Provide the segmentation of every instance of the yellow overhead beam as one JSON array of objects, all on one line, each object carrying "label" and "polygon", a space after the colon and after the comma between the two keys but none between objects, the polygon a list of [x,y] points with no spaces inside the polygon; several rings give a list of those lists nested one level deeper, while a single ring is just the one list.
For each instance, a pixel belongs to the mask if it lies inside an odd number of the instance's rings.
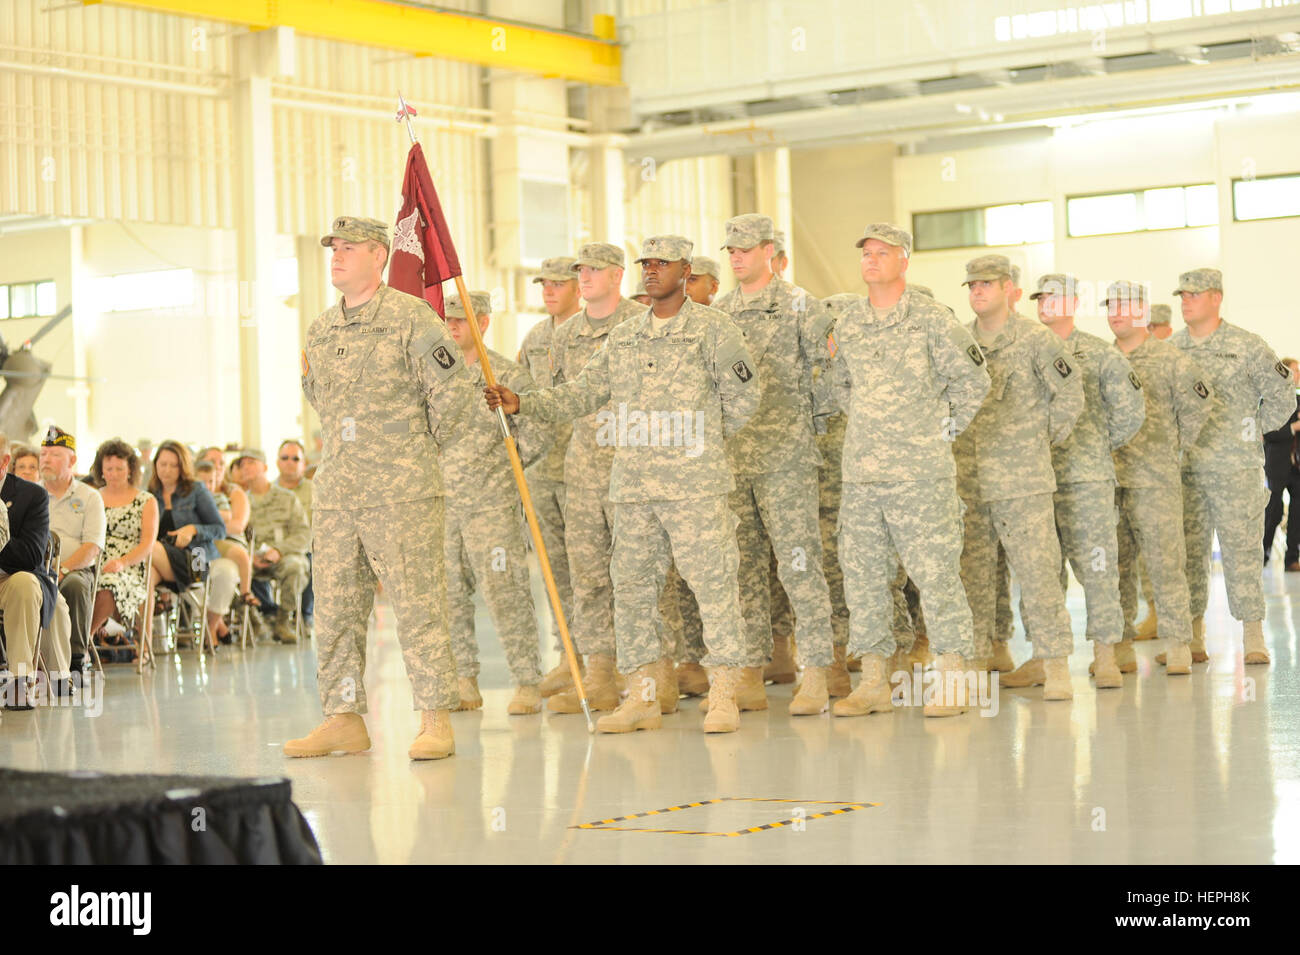
[{"label": "yellow overhead beam", "polygon": [[[621,49],[614,40],[612,18],[598,18],[598,39],[473,16],[378,0],[108,0],[117,4],[166,13],[239,24],[256,30],[284,26],[308,36],[402,51],[417,55],[451,59],[597,85],[621,85]],[[97,4],[101,0],[81,0],[85,6]]]}]

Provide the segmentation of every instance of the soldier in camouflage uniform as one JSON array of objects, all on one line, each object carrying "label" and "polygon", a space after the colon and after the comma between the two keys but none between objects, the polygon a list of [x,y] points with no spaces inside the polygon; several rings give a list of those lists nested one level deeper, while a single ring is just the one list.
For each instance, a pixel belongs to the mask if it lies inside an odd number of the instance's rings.
[{"label": "soldier in camouflage uniform", "polygon": [[253,572],[256,579],[276,581],[280,586],[279,602],[273,621],[276,636],[284,643],[297,643],[297,634],[293,623],[309,578],[308,554],[312,543],[312,529],[303,506],[293,492],[272,483],[267,479],[267,466],[264,454],[259,450],[244,451],[241,476],[250,504],[249,528],[256,544],[256,551],[252,556]]},{"label": "soldier in camouflage uniform", "polygon": [[1173,335],[1171,306],[1163,304],[1151,304],[1150,309],[1149,322],[1151,335],[1158,340],[1164,340],[1169,338]]},{"label": "soldier in camouflage uniform", "polygon": [[1034,645],[1034,657],[1043,661],[1044,700],[1067,700],[1073,698],[1067,659],[1074,643],[1060,579],[1061,549],[1056,533],[1052,494],[1057,488],[1050,449],[1065,442],[1084,407],[1083,383],[1060,339],[1036,321],[1025,319],[1010,309],[1011,268],[1006,256],[986,255],[967,262],[966,282],[976,319],[968,326],[988,360],[991,388],[977,416],[954,444],[959,492],[966,504],[962,575],[974,618],[977,667],[987,667],[992,659],[998,585],[996,575],[998,543],[1005,547],[1009,565],[1021,583],[1026,629]]},{"label": "soldier in camouflage uniform", "polygon": [[[1123,637],[1124,626],[1119,593],[1115,474],[1112,452],[1134,438],[1146,415],[1141,382],[1122,354],[1108,342],[1076,328],[1074,318],[1078,303],[1075,277],[1054,272],[1040,277],[1031,299],[1037,302],[1039,320],[1063,341],[1073,367],[1083,380],[1085,406],[1067,440],[1051,449],[1056,485],[1053,501],[1056,527],[1062,553],[1061,580],[1063,590],[1068,587],[1066,559],[1084,590],[1087,610],[1087,638],[1093,642],[1096,684],[1099,688],[1123,686],[1114,650]],[[1045,681],[1042,660],[1031,660],[1001,680],[1005,686],[1028,686]],[[1007,643],[994,643],[994,657],[1004,670],[1011,661]]]},{"label": "soldier in camouflage uniform", "polygon": [[[600,440],[599,425],[608,407],[575,419],[565,461],[566,499],[566,537],[575,607],[570,624],[576,651],[587,656],[584,684],[590,710],[613,710],[619,697],[615,674],[614,593],[609,572],[615,509],[610,497],[610,478],[616,447]],[[603,347],[611,330],[629,319],[644,314],[645,309],[620,294],[625,258],[622,248],[608,243],[584,244],[572,266],[587,304],[557,332],[552,347],[554,362],[552,382],[556,385],[573,380]],[[580,701],[569,680],[564,690],[551,697],[547,708],[560,713],[581,713]],[[670,695],[666,684],[660,701],[668,705]]]},{"label": "soldier in camouflage uniform", "polygon": [[[896,649],[892,627],[895,607],[891,594],[899,562],[918,586],[942,671],[959,671],[972,649],[972,616],[960,583],[961,521],[950,440],[973,419],[990,385],[983,356],[971,337],[941,304],[906,287],[904,278],[911,250],[912,235],[890,224],[869,224],[857,246],[862,249],[861,271],[870,296],[845,306],[827,343],[838,406],[848,415],[842,465],[843,481],[838,551],[850,615],[849,653],[862,657],[862,678],[852,694],[834,705],[835,716],[854,716],[893,711],[887,666]],[[967,708],[965,699],[946,698],[927,702],[926,716],[956,716]]]},{"label": "soldier in camouflage uniform", "polygon": [[1187,544],[1187,572],[1193,622],[1192,652],[1203,651],[1204,615],[1208,600],[1208,573],[1212,535],[1218,534],[1230,613],[1243,623],[1244,661],[1248,664],[1268,664],[1270,660],[1263,638],[1265,607],[1261,584],[1263,521],[1269,495],[1263,476],[1263,434],[1285,425],[1296,406],[1290,370],[1259,336],[1222,320],[1219,312],[1223,296],[1221,272],[1204,267],[1181,274],[1177,290],[1186,327],[1169,339],[1194,360],[1215,396],[1210,416],[1182,463],[1185,535]]},{"label": "soldier in camouflage uniform", "polygon": [[[692,244],[680,236],[648,237],[642,248],[644,282],[655,306],[640,316],[610,328],[604,344],[576,377],[556,386],[520,396],[503,387],[487,390],[488,405],[551,422],[606,412],[597,424],[597,444],[614,447],[609,496],[616,505],[612,568],[618,667],[629,675],[627,699],[596,724],[603,733],[659,728],[662,718],[656,690],[664,675],[656,611],[670,562],[674,561],[699,602],[709,665],[715,667],[705,732],[732,732],[739,728],[736,687],[745,653],[737,579],[738,556],[734,519],[725,498],[735,484],[726,461],[724,439],[745,424],[759,404],[759,382],[741,330],[724,314],[686,299],[684,292]],[[576,427],[570,451],[579,446],[581,429]]]},{"label": "soldier in camouflage uniform", "polygon": [[710,257],[699,255],[693,255],[691,263],[692,271],[687,283],[686,295],[700,305],[711,305],[719,290],[721,271],[719,263]]},{"label": "soldier in camouflage uniform", "polygon": [[828,704],[827,678],[833,662],[842,670],[845,660],[834,660],[829,592],[824,576],[818,520],[817,452],[814,440],[812,396],[813,370],[825,364],[825,344],[830,324],[830,312],[807,292],[770,274],[773,223],[767,215],[747,214],[728,220],[724,245],[740,284],[714,303],[742,329],[762,384],[761,407],[744,428],[727,440],[727,456],[737,482],[729,501],[739,520],[740,588],[746,623],[747,649],[741,709],[767,709],[761,669],[773,655],[770,596],[770,552],[776,551],[780,580],[794,610],[797,642],[807,669],[803,683],[789,705],[792,715],[809,715],[824,711]]},{"label": "soldier in camouflage uniform", "polygon": [[[564,463],[572,428],[567,422],[560,426],[545,454],[527,469],[526,477],[536,516],[566,621],[572,621],[572,592],[565,538],[565,504]],[[554,358],[552,342],[557,329],[580,310],[580,299],[577,277],[572,268],[575,259],[570,256],[545,259],[533,283],[543,285],[543,298],[548,317],[531,328],[521,344],[516,361],[525,367],[536,387],[550,387],[554,382]],[[555,649],[561,653],[560,663],[545,675],[539,689],[544,698],[572,685],[568,663],[563,657],[558,621],[552,619],[552,636]]]},{"label": "soldier in camouflage uniform", "polygon": [[[476,401],[468,410],[457,437],[442,448],[441,463],[446,486],[457,490],[453,505],[446,508],[444,532],[448,621],[457,668],[461,709],[475,709],[483,705],[477,684],[479,669],[473,593],[480,590],[506,657],[517,690],[508,705],[509,715],[539,713],[542,707],[538,626],[528,570],[520,502],[497,416]],[[445,310],[447,328],[460,349],[476,391],[486,384],[462,300],[456,293],[447,299]],[[527,467],[538,458],[552,436],[535,422],[515,422],[514,431],[521,462]],[[487,353],[497,380],[513,389],[529,390],[534,384],[525,368],[489,349]],[[472,290],[470,299],[482,333],[486,333],[491,307],[490,294]]]},{"label": "soldier in camouflage uniform", "polygon": [[[1118,672],[1135,672],[1137,667],[1133,646],[1137,605],[1137,557],[1143,557],[1151,571],[1155,607],[1172,661],[1169,674],[1190,674],[1192,630],[1185,562],[1182,504],[1179,477],[1180,455],[1193,445],[1211,410],[1213,396],[1194,362],[1171,343],[1158,340],[1149,330],[1147,289],[1135,282],[1112,282],[1103,303],[1118,346],[1142,383],[1146,410],[1144,423],[1135,437],[1114,453],[1117,483],[1119,567],[1124,639],[1114,652]],[[1096,667],[1098,686],[1104,685],[1101,666]]]},{"label": "soldier in camouflage uniform", "polygon": [[307,737],[285,743],[286,756],[312,756],[366,750],[370,743],[361,714],[367,711],[364,676],[367,628],[377,580],[394,604],[398,636],[422,727],[408,754],[415,759],[443,758],[455,752],[449,712],[459,703],[454,662],[446,623],[443,555],[443,488],[438,461],[438,445],[449,438],[474,397],[468,376],[455,344],[426,301],[391,289],[381,282],[389,246],[387,226],[376,219],[339,216],[321,244],[332,248],[332,276],[343,297],[309,326],[302,358],[302,389],[322,422],[323,458],[316,475],[315,580],[317,591],[318,684],[326,720]]},{"label": "soldier in camouflage uniform", "polygon": [[[1152,584],[1144,557],[1139,553],[1136,558],[1137,573],[1147,613],[1140,626],[1136,628],[1133,639],[1140,641],[1154,639],[1158,636],[1158,619],[1154,602]],[[1166,340],[1173,335],[1171,306],[1163,304],[1150,304],[1149,309],[1149,334],[1157,340]],[[1182,505],[1181,479],[1169,485],[1170,493],[1177,492],[1178,511],[1181,515]]]}]

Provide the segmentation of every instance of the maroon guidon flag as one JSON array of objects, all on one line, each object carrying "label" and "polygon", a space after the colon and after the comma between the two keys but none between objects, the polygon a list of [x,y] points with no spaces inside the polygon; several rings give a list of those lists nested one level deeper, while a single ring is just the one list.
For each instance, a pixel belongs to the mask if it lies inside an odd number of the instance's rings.
[{"label": "maroon guidon flag", "polygon": [[461,275],[462,271],[420,143],[414,143],[410,149],[402,189],[402,202],[394,229],[388,272],[388,286],[425,299],[443,318],[442,282]]}]

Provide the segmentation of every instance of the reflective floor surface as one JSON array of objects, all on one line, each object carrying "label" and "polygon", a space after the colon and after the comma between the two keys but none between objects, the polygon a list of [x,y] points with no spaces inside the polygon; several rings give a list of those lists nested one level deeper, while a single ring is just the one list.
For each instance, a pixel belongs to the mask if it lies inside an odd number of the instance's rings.
[{"label": "reflective floor surface", "polygon": [[[0,765],[31,769],[287,776],[329,863],[837,862],[1294,863],[1300,860],[1300,688],[1297,676],[1300,575],[1265,572],[1272,667],[1242,666],[1239,625],[1228,618],[1221,579],[1217,578],[1207,626],[1211,662],[1173,680],[1153,661],[1157,643],[1138,643],[1139,671],[1121,690],[1094,691],[1086,674],[1092,653],[1080,635],[1072,661],[1074,703],[1043,703],[1040,690],[1000,690],[997,715],[926,721],[917,707],[862,719],[787,716],[790,687],[769,688],[770,710],[744,714],[740,733],[705,737],[694,701],[686,701],[658,732],[589,737],[582,716],[507,717],[508,677],[499,644],[482,609],[484,710],[453,715],[458,753],[447,761],[411,763],[405,753],[418,728],[388,606],[380,605],[371,631],[368,727],[374,746],[368,754],[288,761],[279,752],[284,740],[307,733],[319,720],[314,648],[267,645],[200,661],[191,653],[164,658],[157,671],[138,678],[130,668],[110,668],[100,707],[7,712],[0,719]],[[1083,594],[1074,586],[1069,601],[1076,632],[1083,633]],[[1018,661],[1029,655],[1019,635],[1014,646]]]}]

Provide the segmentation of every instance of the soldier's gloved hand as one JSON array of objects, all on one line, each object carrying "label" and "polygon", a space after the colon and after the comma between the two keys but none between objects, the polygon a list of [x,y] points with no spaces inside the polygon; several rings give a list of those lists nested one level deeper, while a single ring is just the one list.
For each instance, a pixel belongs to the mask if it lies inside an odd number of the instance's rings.
[{"label": "soldier's gloved hand", "polygon": [[484,392],[489,409],[503,408],[507,414],[514,414],[519,411],[520,405],[518,395],[505,386],[499,385],[485,387]]}]

